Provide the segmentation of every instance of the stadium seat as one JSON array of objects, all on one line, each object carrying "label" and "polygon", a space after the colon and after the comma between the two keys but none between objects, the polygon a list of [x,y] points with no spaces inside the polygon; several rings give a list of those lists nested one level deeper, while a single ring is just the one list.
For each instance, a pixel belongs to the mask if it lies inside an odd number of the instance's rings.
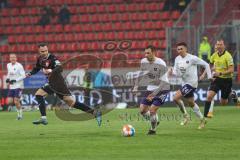
[{"label": "stadium seat", "polygon": [[[22,34],[24,31],[24,26],[16,26],[13,30],[12,28],[12,33],[17,34]],[[7,29],[10,28],[9,26]]]},{"label": "stadium seat", "polygon": [[16,43],[17,41],[16,42],[16,37],[14,36],[8,36],[8,43],[12,44],[10,43]]},{"label": "stadium seat", "polygon": [[29,9],[27,8],[21,8],[20,16],[21,14],[21,16],[25,16],[29,14]]},{"label": "stadium seat", "polygon": [[91,16],[91,22],[96,23],[94,22],[99,22],[99,18],[98,14],[95,14]]},{"label": "stadium seat", "polygon": [[60,24],[58,24],[52,27],[54,28],[51,28],[55,30],[53,31],[59,33],[63,32],[63,26]]},{"label": "stadium seat", "polygon": [[19,14],[19,9],[17,8],[13,8],[11,11],[11,16],[15,17],[13,16],[19,16],[20,12]]},{"label": "stadium seat", "polygon": [[101,13],[105,13],[106,11],[105,5],[99,5],[98,7],[98,11],[96,12]]},{"label": "stadium seat", "polygon": [[127,10],[128,8],[128,12],[136,12],[137,10],[137,5],[135,4],[129,4]]},{"label": "stadium seat", "polygon": [[174,19],[175,20],[179,18],[180,16],[180,12],[178,11],[173,11],[171,14],[171,19]]},{"label": "stadium seat", "polygon": [[65,34],[65,35],[64,39],[68,42],[76,41],[75,40],[74,34],[68,33],[70,34]]},{"label": "stadium seat", "polygon": [[112,4],[113,5],[109,5],[105,8],[107,8],[107,12],[112,13],[116,11],[116,5]]},{"label": "stadium seat", "polygon": [[119,4],[118,7],[118,11],[121,12],[125,13],[127,10],[127,9],[125,4]]},{"label": "stadium seat", "polygon": [[18,51],[17,45],[13,45],[9,47],[9,52],[12,53],[17,53]]},{"label": "stadium seat", "polygon": [[[30,43],[35,43],[36,41],[36,36],[34,35],[30,35],[26,36],[19,36],[20,39],[23,44],[25,42]],[[20,38],[21,37],[23,38]]]},{"label": "stadium seat", "polygon": [[76,24],[78,25],[73,25],[73,32],[77,32],[77,33],[82,31],[82,28],[80,24]]},{"label": "stadium seat", "polygon": [[10,15],[10,10],[7,8],[2,8],[1,11],[1,15],[2,17],[6,17]]},{"label": "stadium seat", "polygon": [[30,14],[33,15],[39,15],[40,14],[40,10],[37,8],[35,7],[30,9]]},{"label": "stadium seat", "polygon": [[33,32],[39,34],[44,32],[44,30],[42,26],[34,26],[33,31]]},{"label": "stadium seat", "polygon": [[87,9],[87,13],[94,14],[92,13],[97,13],[97,6],[95,5],[90,5],[92,6],[88,6]]},{"label": "stadium seat", "polygon": [[17,43],[20,43],[31,42],[34,40],[31,38],[32,36],[31,37],[23,35],[19,35],[21,36],[17,36],[16,39]]},{"label": "stadium seat", "polygon": [[164,20],[169,20],[171,18],[169,13],[170,12],[166,11],[162,13],[162,15],[161,19]]}]

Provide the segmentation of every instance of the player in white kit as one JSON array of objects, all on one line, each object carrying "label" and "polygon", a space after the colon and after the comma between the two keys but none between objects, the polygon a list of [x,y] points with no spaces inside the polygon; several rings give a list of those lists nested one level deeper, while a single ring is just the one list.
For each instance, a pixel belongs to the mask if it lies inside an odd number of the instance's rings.
[{"label": "player in white kit", "polygon": [[[177,44],[177,51],[179,55],[175,58],[174,67],[175,68],[169,70],[169,76],[173,76],[173,75],[181,78],[182,80],[181,88],[178,90],[174,96],[174,101],[179,107],[181,111],[184,115],[184,119],[181,125],[186,125],[190,119],[183,102],[180,98],[185,97],[189,105],[193,110],[193,111],[200,120],[201,122],[198,128],[199,129],[200,129],[204,128],[206,121],[200,110],[198,105],[195,103],[194,98],[194,92],[196,89],[198,85],[198,77],[197,66],[199,65],[204,67],[206,71],[208,79],[212,78],[211,72],[209,64],[204,61],[196,56],[192,55],[187,52],[187,46],[185,42],[182,42]],[[201,79],[205,77],[201,76],[200,75]]]},{"label": "player in white kit", "polygon": [[23,115],[22,113],[22,109],[20,101],[22,90],[24,87],[23,79],[25,78],[25,72],[23,67],[19,62],[18,64],[16,54],[10,54],[10,63],[7,64],[7,76],[6,83],[10,84],[9,85],[8,100],[8,104],[10,105],[14,104],[16,106],[18,115],[17,118],[17,120],[21,120]]},{"label": "player in white kit", "polygon": [[145,94],[140,103],[140,112],[142,116],[146,119],[151,121],[150,122],[151,126],[148,132],[148,135],[155,135],[157,126],[159,123],[157,111],[161,105],[163,105],[168,94],[170,89],[170,86],[168,82],[167,73],[167,68],[166,64],[161,58],[155,57],[156,50],[154,46],[147,46],[145,50],[145,56],[146,57],[141,60],[141,68],[140,66],[141,71],[138,73],[143,76],[139,76],[138,80],[134,87],[133,92],[137,92],[140,81],[145,81],[146,90]]}]

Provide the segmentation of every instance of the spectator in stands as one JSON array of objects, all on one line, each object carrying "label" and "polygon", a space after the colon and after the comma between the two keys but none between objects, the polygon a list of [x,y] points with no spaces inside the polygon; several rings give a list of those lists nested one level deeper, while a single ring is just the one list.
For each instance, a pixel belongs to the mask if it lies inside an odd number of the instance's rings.
[{"label": "spectator in stands", "polygon": [[204,36],[201,43],[200,42],[199,50],[198,55],[199,53],[199,58],[203,59],[204,61],[209,62],[211,55],[211,46],[208,41],[208,38],[205,36]]},{"label": "spectator in stands", "polygon": [[0,0],[0,8],[4,8],[8,6],[7,0]]},{"label": "spectator in stands", "polygon": [[55,12],[53,8],[49,5],[48,5],[42,9],[43,13],[45,13],[49,15],[50,17],[54,18],[55,16]]},{"label": "spectator in stands", "polygon": [[171,11],[180,10],[178,11],[183,12],[186,7],[187,7],[188,3],[190,3],[191,0],[166,0],[164,6],[163,10],[166,11]]},{"label": "spectator in stands", "polygon": [[64,25],[70,23],[70,20],[71,14],[67,6],[68,5],[63,5],[58,15],[59,20],[57,21],[61,24]]},{"label": "spectator in stands", "polygon": [[40,19],[39,20],[38,24],[39,24],[44,27],[49,24],[50,24],[51,18],[50,16],[52,15],[49,15],[47,10],[46,9],[42,9],[42,15]]},{"label": "spectator in stands", "polygon": [[187,6],[188,4],[188,2],[189,4],[191,0],[179,0],[178,3],[177,10],[180,10],[178,11],[183,12]]}]

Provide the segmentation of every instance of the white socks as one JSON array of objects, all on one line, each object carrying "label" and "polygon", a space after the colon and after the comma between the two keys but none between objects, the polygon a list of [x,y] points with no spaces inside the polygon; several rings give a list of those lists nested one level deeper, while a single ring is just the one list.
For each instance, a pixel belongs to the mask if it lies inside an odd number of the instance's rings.
[{"label": "white socks", "polygon": [[192,108],[194,113],[195,113],[198,118],[203,119],[203,116],[200,110],[198,105],[195,103],[194,107]]},{"label": "white socks", "polygon": [[148,112],[142,113],[142,115],[144,118],[144,119],[148,121],[149,119],[150,121],[150,111],[146,111]]},{"label": "white socks", "polygon": [[151,130],[156,131],[156,129],[158,124],[157,123],[159,122],[157,113],[153,114],[150,114]]},{"label": "white socks", "polygon": [[47,117],[45,116],[41,116],[41,119],[47,119]]},{"label": "white socks", "polygon": [[186,115],[187,113],[185,106],[182,100],[179,101],[180,104],[177,104],[180,109],[181,112]]},{"label": "white socks", "polygon": [[213,112],[214,104],[214,100],[211,101],[211,105],[209,111],[209,112]]},{"label": "white socks", "polygon": [[18,117],[22,117],[22,109],[17,109]]}]

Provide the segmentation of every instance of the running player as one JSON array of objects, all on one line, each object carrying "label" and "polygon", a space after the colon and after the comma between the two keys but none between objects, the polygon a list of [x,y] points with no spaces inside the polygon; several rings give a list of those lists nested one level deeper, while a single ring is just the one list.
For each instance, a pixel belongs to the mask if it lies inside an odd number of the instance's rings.
[{"label": "running player", "polygon": [[18,63],[16,54],[10,54],[10,63],[7,64],[7,77],[6,81],[9,85],[8,100],[8,104],[10,105],[14,104],[16,106],[18,115],[17,116],[17,120],[21,120],[23,117],[22,109],[20,101],[21,96],[24,85],[23,80],[25,77],[25,72],[23,67],[22,64]]},{"label": "running player", "polygon": [[194,92],[196,89],[198,85],[198,77],[197,66],[199,65],[204,67],[207,73],[207,76],[209,80],[211,77],[211,72],[209,64],[207,63],[203,60],[194,55],[189,54],[187,51],[187,44],[184,42],[182,42],[177,44],[177,51],[179,55],[175,58],[174,67],[169,70],[169,76],[173,76],[181,77],[182,81],[182,87],[178,90],[174,96],[174,101],[180,109],[184,116],[184,119],[181,125],[186,125],[190,119],[183,102],[182,97],[186,98],[187,101],[189,105],[193,110],[193,111],[200,120],[200,124],[198,128],[199,129],[201,129],[205,127],[205,125],[206,121],[201,112],[198,105],[195,103],[194,98]]},{"label": "running player", "polygon": [[159,122],[157,111],[161,105],[163,105],[168,94],[170,89],[170,86],[168,82],[167,75],[167,68],[166,64],[162,59],[155,56],[156,52],[156,48],[153,46],[147,46],[145,50],[145,56],[146,57],[141,60],[141,68],[142,73],[145,72],[144,76],[140,77],[134,87],[133,92],[137,92],[140,81],[144,79],[147,83],[147,90],[145,94],[145,96],[141,101],[140,108],[140,112],[143,117],[148,120],[150,119],[150,122],[151,126],[148,132],[148,135],[155,135],[156,133],[157,126]]},{"label": "running player", "polygon": [[[46,115],[46,108],[45,101],[44,96],[45,98],[48,94],[52,94],[56,93],[56,95],[68,105],[71,107],[82,110],[83,111],[91,114],[95,116],[98,122],[99,127],[101,124],[101,113],[98,109],[93,109],[82,103],[80,103],[73,98],[69,90],[68,89],[63,77],[61,76],[62,68],[61,64],[59,61],[54,55],[48,52],[48,46],[44,43],[42,43],[38,45],[39,55],[40,53],[40,55],[37,61],[36,65],[31,72],[27,74],[27,78],[28,77],[35,74],[41,70],[42,68],[43,73],[48,77],[49,83],[46,83],[43,87],[39,88],[35,94],[36,98],[37,101],[39,105],[39,109],[41,114],[41,118],[39,120],[33,121],[33,124],[42,124],[47,125],[48,123]],[[56,78],[53,77],[56,76]]]},{"label": "running player", "polygon": [[234,70],[234,66],[233,59],[230,53],[225,49],[225,45],[223,40],[218,40],[216,44],[216,50],[210,59],[210,62],[213,66],[213,72],[214,80],[210,85],[209,90],[207,94],[207,99],[205,103],[204,114],[205,117],[212,117],[212,116],[211,112],[209,115],[209,110],[211,105],[211,101],[212,101],[217,92],[221,90],[221,98],[220,102],[222,105],[226,105],[228,103],[228,99],[230,95],[231,95],[234,102],[236,103],[238,102],[238,98],[236,92],[232,90],[232,79]]}]

